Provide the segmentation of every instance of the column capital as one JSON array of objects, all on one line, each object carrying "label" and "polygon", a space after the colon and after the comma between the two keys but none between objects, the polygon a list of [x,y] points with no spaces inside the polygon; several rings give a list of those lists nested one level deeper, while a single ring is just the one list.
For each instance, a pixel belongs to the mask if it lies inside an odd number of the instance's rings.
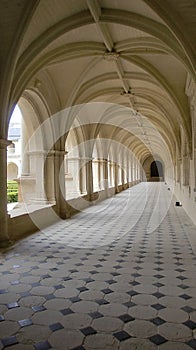
[{"label": "column capital", "polygon": [[104,158],[92,158],[94,162],[101,163],[107,163],[110,161]]},{"label": "column capital", "polygon": [[43,156],[47,155],[47,151],[43,150],[35,150],[33,151],[28,151],[27,154],[29,155],[38,156],[42,156],[45,155]]},{"label": "column capital", "polygon": [[68,154],[68,152],[63,150],[55,150],[54,152],[55,156],[63,156]]},{"label": "column capital", "polygon": [[13,142],[6,139],[0,139],[0,149],[4,149],[12,143]]},{"label": "column capital", "polygon": [[88,161],[93,160],[95,159],[92,157],[80,157],[80,160]]},{"label": "column capital", "polygon": [[76,157],[73,156],[71,157],[67,157],[67,161],[78,161],[82,158],[75,156]]}]

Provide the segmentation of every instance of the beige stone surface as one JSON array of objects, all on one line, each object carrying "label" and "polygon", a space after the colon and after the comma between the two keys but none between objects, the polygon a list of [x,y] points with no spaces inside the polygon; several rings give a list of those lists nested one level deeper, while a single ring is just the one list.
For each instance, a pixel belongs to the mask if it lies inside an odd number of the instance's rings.
[{"label": "beige stone surface", "polygon": [[99,318],[94,320],[93,319],[92,326],[97,332],[104,333],[110,333],[110,334],[115,332],[123,328],[123,322],[119,319],[112,317],[107,317],[107,316],[103,318]]},{"label": "beige stone surface", "polygon": [[117,345],[118,343],[116,339],[111,335],[107,334],[94,334],[96,335],[91,335],[85,340],[84,345],[87,349],[87,350],[94,349],[103,349],[110,350],[114,349]]},{"label": "beige stone surface", "polygon": [[148,338],[156,334],[156,326],[152,323],[142,320],[135,320],[131,322],[130,322],[124,326],[124,330],[130,334],[133,337],[141,339],[144,338]]},{"label": "beige stone surface", "polygon": [[71,346],[72,347],[76,347],[80,345],[84,336],[79,331],[75,330],[60,330],[54,333],[49,337],[49,341],[51,345],[57,348],[61,348],[63,343],[63,346],[65,350],[69,350]]},{"label": "beige stone surface", "polygon": [[192,331],[190,329],[183,325],[175,323],[172,323],[172,326],[170,323],[166,323],[166,324],[161,325],[159,329],[159,332],[161,335],[169,340],[174,341],[180,341],[185,342],[191,339],[192,335]]}]

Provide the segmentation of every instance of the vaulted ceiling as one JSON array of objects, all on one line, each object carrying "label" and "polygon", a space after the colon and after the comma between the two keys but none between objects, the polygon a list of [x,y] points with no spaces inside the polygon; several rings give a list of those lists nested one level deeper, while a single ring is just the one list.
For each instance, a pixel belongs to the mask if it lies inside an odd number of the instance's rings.
[{"label": "vaulted ceiling", "polygon": [[[25,91],[36,91],[45,98],[52,114],[67,107],[88,102],[102,102],[120,105],[125,108],[117,110],[117,116],[111,118],[111,123],[119,127],[123,127],[140,139],[143,146],[145,157],[151,153],[161,154],[165,142],[173,158],[180,147],[180,126],[184,131],[187,142],[191,143],[191,122],[188,101],[185,92],[187,73],[195,80],[196,4],[195,0],[72,0],[68,1],[64,0],[1,0],[0,5],[0,39],[1,43],[0,64],[1,90],[0,96],[2,100],[1,115],[8,117],[16,103]],[[1,128],[1,135],[5,134],[6,129],[5,124]],[[126,116],[129,109],[130,115]]]}]

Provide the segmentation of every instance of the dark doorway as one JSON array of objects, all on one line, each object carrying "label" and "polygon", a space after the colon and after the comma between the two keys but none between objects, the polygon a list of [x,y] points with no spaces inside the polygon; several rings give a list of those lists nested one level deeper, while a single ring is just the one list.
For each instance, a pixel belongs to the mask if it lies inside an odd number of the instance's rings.
[{"label": "dark doorway", "polygon": [[163,178],[163,167],[161,162],[159,161],[153,161],[151,164],[151,177],[159,177]]}]

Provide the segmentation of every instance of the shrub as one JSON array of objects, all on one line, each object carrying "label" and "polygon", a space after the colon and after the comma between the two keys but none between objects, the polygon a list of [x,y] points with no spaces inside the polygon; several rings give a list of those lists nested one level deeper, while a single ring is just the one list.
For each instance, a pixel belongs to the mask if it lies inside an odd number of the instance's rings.
[{"label": "shrub", "polygon": [[8,192],[7,195],[7,202],[10,203],[17,202],[18,200],[18,192]]},{"label": "shrub", "polygon": [[7,184],[7,202],[10,203],[17,202],[18,200],[18,183],[15,181],[8,181]]},{"label": "shrub", "polygon": [[8,190],[11,189],[15,189],[17,192],[18,187],[18,183],[17,182],[12,180],[13,181],[9,180],[7,182],[7,186]]}]

